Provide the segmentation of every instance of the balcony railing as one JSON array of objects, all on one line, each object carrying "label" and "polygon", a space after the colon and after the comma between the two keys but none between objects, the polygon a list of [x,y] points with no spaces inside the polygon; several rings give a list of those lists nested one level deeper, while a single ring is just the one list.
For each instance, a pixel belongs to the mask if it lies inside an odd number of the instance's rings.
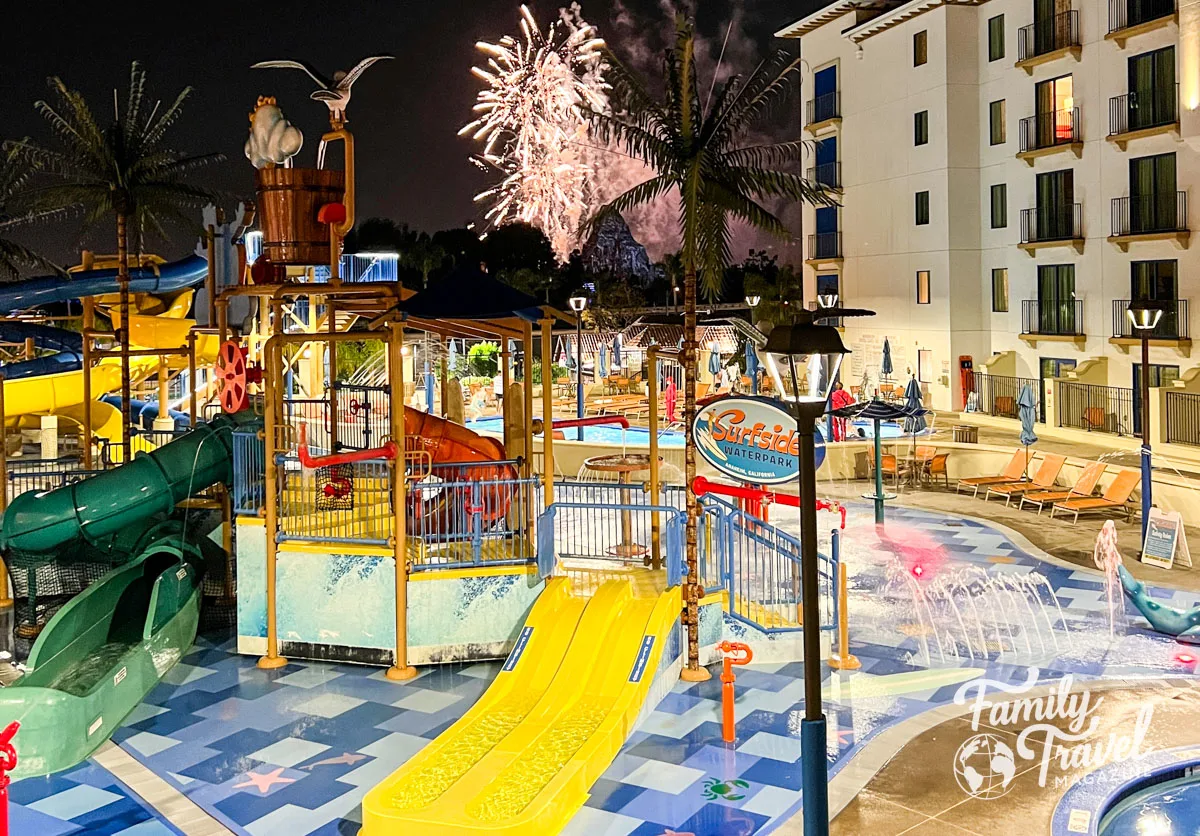
[{"label": "balcony railing", "polygon": [[1019,125],[1021,153],[1081,141],[1081,125],[1079,107],[1038,114],[1021,119]]},{"label": "balcony railing", "polygon": [[843,257],[841,232],[831,232],[829,233],[817,233],[808,235],[808,259],[830,259]]},{"label": "balcony railing", "polygon": [[841,188],[841,165],[838,161],[814,166],[807,169],[806,178],[810,183],[831,188]]},{"label": "balcony railing", "polygon": [[1083,336],[1083,300],[1073,299],[1064,301],[1022,300],[1022,334],[1045,336]]},{"label": "balcony railing", "polygon": [[1146,22],[1171,15],[1176,11],[1175,0],[1109,0],[1109,33],[1139,25]]},{"label": "balcony railing", "polygon": [[1165,395],[1166,413],[1166,442],[1200,447],[1200,395],[1181,392],[1167,391]]},{"label": "balcony railing", "polygon": [[1080,203],[1044,207],[1040,206],[1021,210],[1021,243],[1025,244],[1058,241],[1066,241],[1082,239],[1082,212]]},{"label": "balcony railing", "polygon": [[1080,35],[1079,12],[1074,9],[1042,20],[1038,20],[1018,30],[1018,53],[1019,61],[1024,61],[1042,55],[1070,47],[1080,46]]},{"label": "balcony railing", "polygon": [[[1190,338],[1190,331],[1187,300],[1158,300],[1163,307],[1163,314],[1158,324],[1149,334],[1151,339],[1177,340]],[[1125,298],[1112,301],[1113,338],[1141,338],[1142,332],[1133,326],[1126,314],[1131,301]]]},{"label": "balcony railing", "polygon": [[1110,119],[1109,136],[1117,136],[1131,132],[1170,125],[1179,121],[1178,97],[1178,84],[1165,88],[1160,88],[1147,91],[1136,91],[1110,98]]},{"label": "balcony railing", "polygon": [[1111,204],[1111,235],[1115,237],[1160,233],[1183,232],[1188,230],[1187,213],[1187,192],[1179,191],[1113,198]]},{"label": "balcony railing", "polygon": [[834,92],[816,96],[806,104],[806,125],[811,125],[840,117],[840,93]]}]

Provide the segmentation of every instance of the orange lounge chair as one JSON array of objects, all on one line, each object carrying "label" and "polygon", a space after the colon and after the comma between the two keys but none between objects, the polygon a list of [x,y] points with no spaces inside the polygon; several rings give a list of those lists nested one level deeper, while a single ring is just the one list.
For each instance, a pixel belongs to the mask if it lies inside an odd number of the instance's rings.
[{"label": "orange lounge chair", "polygon": [[1085,497],[1057,502],[1051,506],[1051,519],[1057,510],[1074,513],[1073,524],[1077,522],[1080,513],[1101,512],[1113,510],[1124,510],[1128,521],[1132,520],[1134,508],[1130,500],[1133,492],[1140,483],[1140,474],[1134,471],[1125,470],[1117,475],[1101,497]]},{"label": "orange lounge chair", "polygon": [[1054,487],[1066,459],[1065,455],[1055,454],[1045,454],[1039,468],[1031,481],[1022,481],[989,486],[985,495],[985,501],[989,500],[993,494],[1005,497],[1005,505],[1008,506],[1014,496],[1019,496],[1028,491],[1039,490],[1048,490]]},{"label": "orange lounge chair", "polygon": [[959,480],[956,487],[956,494],[964,488],[969,488],[973,490],[973,496],[977,496],[978,490],[992,485],[1015,482],[1023,477],[1027,463],[1025,450],[1017,450],[1010,461],[1001,473],[996,476],[990,476],[972,477]]},{"label": "orange lounge chair", "polygon": [[1037,506],[1039,516],[1046,505],[1065,500],[1088,497],[1092,494],[1105,470],[1105,464],[1101,462],[1092,462],[1087,465],[1080,474],[1073,486],[1068,490],[1061,490],[1031,491],[1022,494],[1019,509],[1023,509],[1026,503]]}]

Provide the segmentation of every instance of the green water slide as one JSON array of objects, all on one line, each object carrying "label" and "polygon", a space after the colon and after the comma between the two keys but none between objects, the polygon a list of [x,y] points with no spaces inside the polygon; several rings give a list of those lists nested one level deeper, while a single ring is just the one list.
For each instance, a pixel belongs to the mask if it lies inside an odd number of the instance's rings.
[{"label": "green water slide", "polygon": [[20,720],[18,777],[46,774],[71,767],[91,754],[193,644],[199,620],[205,544],[203,532],[176,513],[176,505],[204,488],[232,481],[233,431],[254,428],[258,419],[250,413],[218,417],[158,449],[106,473],[48,492],[31,492],[15,497],[0,522],[0,547],[11,564],[31,566],[56,560],[99,559],[118,565],[60,609],[43,629],[27,660],[28,673],[8,688],[0,688],[0,726]]}]

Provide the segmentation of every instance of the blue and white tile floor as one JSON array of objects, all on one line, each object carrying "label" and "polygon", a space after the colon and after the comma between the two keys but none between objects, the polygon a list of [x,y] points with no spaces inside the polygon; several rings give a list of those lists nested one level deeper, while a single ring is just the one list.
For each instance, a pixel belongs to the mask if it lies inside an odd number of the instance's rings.
[{"label": "blue and white tile floor", "polygon": [[[1104,588],[1097,575],[1040,560],[985,523],[902,509],[890,509],[886,539],[877,537],[865,508],[855,508],[843,553],[850,571],[852,651],[863,661],[862,671],[826,677],[830,771],[836,774],[879,730],[953,700],[960,667],[962,680],[984,668],[990,678],[1024,682],[1031,664],[1048,680],[1073,672],[1079,678],[1195,674],[1195,663],[1179,663],[1176,643],[1141,628],[1133,617],[1121,621],[1111,641]],[[254,659],[233,654],[232,642],[201,641],[130,717],[113,741],[237,834],[347,836],[359,830],[359,803],[368,790],[451,724],[485,691],[498,665],[440,666],[403,685],[387,681],[380,669],[302,662],[271,673],[256,669]],[[804,706],[800,664],[752,665],[737,674],[738,742],[728,746],[720,741],[720,682],[680,683],[629,739],[620,755],[593,787],[588,802],[566,832],[573,835],[758,834],[769,832],[800,809],[799,728]],[[921,637],[900,626],[916,617],[895,585],[895,567],[916,559],[931,572],[968,570],[993,576],[1038,571],[1058,596],[1063,616],[1025,646],[1017,634],[973,659],[944,652],[927,667]],[[13,786],[14,822],[32,822],[17,834],[118,833],[148,836],[174,832],[99,766],[92,763],[59,775],[19,782]],[[1192,605],[1198,596],[1159,590],[1156,595],[1177,605]]]}]

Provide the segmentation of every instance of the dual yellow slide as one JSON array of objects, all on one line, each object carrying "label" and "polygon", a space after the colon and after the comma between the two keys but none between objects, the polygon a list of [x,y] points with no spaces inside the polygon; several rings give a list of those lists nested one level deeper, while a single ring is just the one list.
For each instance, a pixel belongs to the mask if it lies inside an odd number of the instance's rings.
[{"label": "dual yellow slide", "polygon": [[616,756],[636,722],[682,607],[678,586],[654,597],[637,597],[629,580],[606,581],[590,599],[572,595],[568,578],[551,579],[531,611],[513,649],[491,687],[461,719],[364,797],[362,836],[407,836],[411,834],[551,834],[559,832],[585,802],[589,788]]}]

